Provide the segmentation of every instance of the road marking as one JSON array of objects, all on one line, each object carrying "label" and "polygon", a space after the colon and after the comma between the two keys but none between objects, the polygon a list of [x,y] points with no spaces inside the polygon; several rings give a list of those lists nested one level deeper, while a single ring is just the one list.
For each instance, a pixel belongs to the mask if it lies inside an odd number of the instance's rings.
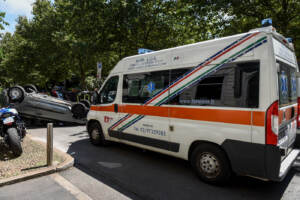
[{"label": "road marking", "polygon": [[49,176],[54,180],[60,185],[68,191],[73,195],[79,200],[92,200],[92,198],[90,197],[75,186],[70,182],[60,175],[56,173]]}]

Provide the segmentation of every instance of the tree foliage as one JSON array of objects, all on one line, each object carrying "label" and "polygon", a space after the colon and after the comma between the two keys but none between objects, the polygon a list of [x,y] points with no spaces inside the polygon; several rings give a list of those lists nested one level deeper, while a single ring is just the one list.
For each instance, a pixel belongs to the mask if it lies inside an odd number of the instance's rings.
[{"label": "tree foliage", "polygon": [[[33,17],[30,21],[25,17],[19,17],[14,35],[5,34],[0,42],[0,49],[2,49],[2,59],[0,63],[1,83],[6,85],[32,83],[42,86],[48,81],[62,81],[73,76],[80,77],[82,87],[90,85],[96,73],[96,63],[100,60],[103,64],[103,75],[106,76],[115,64],[124,57],[137,54],[137,48],[146,48],[157,50],[200,41],[249,31],[254,28],[260,27],[261,20],[265,18],[272,18],[275,28],[285,36],[293,37],[298,57],[300,57],[300,40],[299,36],[300,28],[300,2],[296,0],[272,0],[268,1],[260,0],[247,1],[243,0],[221,0],[217,1],[207,0],[170,0],[166,1],[156,0],[84,0],[80,1],[76,0],[36,0],[33,6]],[[0,13],[0,30],[2,26],[4,14]]]},{"label": "tree foliage", "polygon": [[0,10],[0,30],[3,30],[4,28],[3,24],[4,25],[9,25],[5,20],[4,22],[5,12],[1,12]]}]

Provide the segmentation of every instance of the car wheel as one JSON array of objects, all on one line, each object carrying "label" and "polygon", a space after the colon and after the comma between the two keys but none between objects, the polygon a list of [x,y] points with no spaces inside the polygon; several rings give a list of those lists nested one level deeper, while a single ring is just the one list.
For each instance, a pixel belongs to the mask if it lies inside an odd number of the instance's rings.
[{"label": "car wheel", "polygon": [[71,108],[71,112],[72,112],[75,118],[85,118],[87,114],[88,108],[82,103],[75,103],[77,104],[73,104]]},{"label": "car wheel", "polygon": [[33,92],[38,93],[38,91],[36,87],[36,86],[33,85],[33,84],[29,84],[24,86],[24,90],[28,93],[32,93]]},{"label": "car wheel", "polygon": [[9,88],[8,93],[7,92],[9,99],[9,101],[13,103],[19,102],[19,103],[23,101],[25,93],[25,91],[23,87],[19,86],[16,86]]},{"label": "car wheel", "polygon": [[105,140],[102,130],[101,126],[96,122],[95,122],[91,124],[89,130],[88,130],[90,141],[93,145],[100,146],[106,146],[108,143],[109,142]]},{"label": "car wheel", "polygon": [[231,168],[228,160],[226,155],[224,151],[218,147],[212,144],[210,144],[204,143],[206,144],[202,144],[195,148],[195,149],[192,153],[191,158],[191,162],[192,166],[199,177],[204,181],[208,183],[215,184],[220,184],[224,183],[230,179],[231,175]]},{"label": "car wheel", "polygon": [[91,103],[87,100],[81,100],[80,103],[82,103],[88,108],[90,108]]}]

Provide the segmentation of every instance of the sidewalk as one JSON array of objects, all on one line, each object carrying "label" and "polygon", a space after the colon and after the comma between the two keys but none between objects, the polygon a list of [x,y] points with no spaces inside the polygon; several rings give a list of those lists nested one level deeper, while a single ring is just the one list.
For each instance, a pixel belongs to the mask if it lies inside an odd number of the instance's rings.
[{"label": "sidewalk", "polygon": [[11,185],[0,187],[0,200],[39,200],[43,199],[48,200],[71,200],[75,199],[80,200],[123,200],[128,200],[128,198],[122,194],[99,181],[75,168],[71,168],[66,171],[38,178],[33,179],[19,183]]},{"label": "sidewalk", "polygon": [[38,200],[42,199],[49,200],[54,200],[58,199],[67,200],[71,200],[76,199],[76,197],[63,187],[51,176],[46,176],[34,179],[12,185],[6,186],[0,188],[0,199],[3,200],[17,200],[21,199],[26,200]]}]

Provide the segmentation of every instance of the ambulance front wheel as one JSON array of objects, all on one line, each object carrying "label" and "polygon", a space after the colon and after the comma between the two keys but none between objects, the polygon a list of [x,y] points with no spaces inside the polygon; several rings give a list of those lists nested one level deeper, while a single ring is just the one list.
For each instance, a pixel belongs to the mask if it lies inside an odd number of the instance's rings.
[{"label": "ambulance front wheel", "polygon": [[95,122],[91,124],[89,130],[88,130],[90,141],[93,145],[100,146],[106,146],[108,143],[109,142],[105,140],[102,130],[101,125],[96,122]]},{"label": "ambulance front wheel", "polygon": [[230,164],[226,155],[224,151],[215,145],[206,143],[207,144],[202,144],[195,148],[195,149],[192,153],[191,158],[191,162],[192,166],[199,177],[204,181],[211,184],[220,184],[224,183],[230,179],[231,175],[231,169]]}]

